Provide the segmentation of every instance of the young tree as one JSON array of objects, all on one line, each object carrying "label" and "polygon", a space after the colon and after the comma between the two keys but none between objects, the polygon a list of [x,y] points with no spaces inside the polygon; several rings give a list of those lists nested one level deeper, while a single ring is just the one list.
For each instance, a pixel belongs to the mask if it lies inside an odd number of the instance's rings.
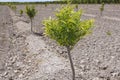
[{"label": "young tree", "polygon": [[32,30],[33,24],[33,20],[37,12],[34,6],[26,6],[26,13],[30,19],[31,23],[31,32],[33,32],[33,28]]},{"label": "young tree", "polygon": [[21,9],[19,12],[21,17],[23,14],[23,10]]},{"label": "young tree", "polygon": [[16,6],[16,5],[11,4],[7,4],[9,8],[11,8],[15,13],[16,14],[17,7]]},{"label": "young tree", "polygon": [[16,11],[17,9],[16,5],[13,5],[13,10],[15,13],[16,15]]},{"label": "young tree", "polygon": [[10,9],[11,8],[11,4],[9,3],[7,3],[7,5]]},{"label": "young tree", "polygon": [[69,5],[66,6],[61,8],[60,11],[59,10],[56,14],[56,18],[53,19],[49,18],[48,20],[44,20],[43,23],[45,26],[45,34],[51,38],[52,39],[56,40],[61,46],[65,46],[67,50],[71,66],[73,77],[72,75],[72,80],[75,80],[75,70],[73,64],[73,63],[70,52],[71,50],[78,41],[83,37],[90,32],[90,29],[93,25],[93,20],[89,20],[81,21],[80,19],[82,14],[82,10],[80,10],[76,12],[74,11],[74,7],[73,7]]},{"label": "young tree", "polygon": [[102,3],[100,7],[100,12],[101,16],[102,16],[104,9],[104,3]]},{"label": "young tree", "polygon": [[46,8],[48,5],[47,3],[44,4]]},{"label": "young tree", "polygon": [[78,11],[78,4],[76,4],[75,7],[76,7],[76,11]]}]

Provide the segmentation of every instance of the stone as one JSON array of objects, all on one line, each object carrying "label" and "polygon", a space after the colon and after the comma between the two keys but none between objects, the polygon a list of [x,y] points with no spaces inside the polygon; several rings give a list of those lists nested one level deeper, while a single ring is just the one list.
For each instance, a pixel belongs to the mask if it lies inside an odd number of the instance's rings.
[{"label": "stone", "polygon": [[22,78],[23,76],[23,74],[21,74],[20,73],[19,78]]}]

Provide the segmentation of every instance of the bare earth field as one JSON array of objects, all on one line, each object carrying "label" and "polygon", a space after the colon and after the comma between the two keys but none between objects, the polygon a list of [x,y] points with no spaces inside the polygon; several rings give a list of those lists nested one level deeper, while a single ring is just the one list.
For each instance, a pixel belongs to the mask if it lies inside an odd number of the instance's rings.
[{"label": "bare earth field", "polygon": [[[30,22],[29,18],[28,18],[25,13],[21,18],[19,15],[19,10],[21,9],[25,9],[25,5],[17,5],[17,11],[16,13],[6,6],[0,6],[0,80],[71,80],[71,71],[69,62],[65,47],[60,47],[60,46],[56,44],[56,42],[52,40],[45,36],[40,36],[33,34],[30,30]],[[76,72],[76,80],[120,80],[120,13],[120,6],[111,4],[112,5],[105,5],[105,11],[103,12],[103,16],[100,16],[100,14],[99,9],[100,5],[81,5],[83,4],[79,5],[79,9],[83,9],[84,11],[83,16],[82,14],[81,20],[91,19],[95,19],[95,24],[93,30],[93,32],[85,37],[77,43],[71,53],[75,68]],[[49,4],[46,8],[45,5],[36,5],[36,9],[38,10],[37,14],[34,19],[34,31],[39,33],[43,33],[44,32],[43,28],[42,21],[50,16],[54,17],[54,13],[56,10],[56,8],[60,8],[61,5],[56,4]]]}]

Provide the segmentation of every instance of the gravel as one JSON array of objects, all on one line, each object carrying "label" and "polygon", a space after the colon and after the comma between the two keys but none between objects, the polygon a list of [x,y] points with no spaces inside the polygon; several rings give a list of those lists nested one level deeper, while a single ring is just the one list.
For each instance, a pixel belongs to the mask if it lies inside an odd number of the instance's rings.
[{"label": "gravel", "polygon": [[[25,14],[21,17],[20,17],[18,12],[21,8],[22,9],[26,7],[23,5],[18,5],[17,8],[17,14],[16,14],[5,6],[0,6],[0,10],[2,10],[2,12],[0,12],[0,16],[4,18],[3,14],[6,16],[4,17],[10,18],[10,20],[3,18],[0,18],[0,19],[4,19],[4,22],[0,22],[0,27],[2,30],[0,35],[0,39],[6,39],[10,39],[10,41],[8,40],[3,40],[8,42],[7,45],[3,46],[5,44],[1,43],[0,44],[0,50],[1,52],[2,49],[2,53],[0,52],[0,63],[1,65],[3,62],[3,67],[0,66],[0,80],[71,80],[71,71],[66,49],[63,47],[61,47],[54,41],[45,36],[39,36],[35,35],[31,32],[30,31],[30,23],[29,19]],[[109,5],[105,5],[105,10],[102,17],[99,14],[99,9],[100,5],[84,5],[80,4],[78,8],[82,8],[86,11],[84,15],[83,13],[82,20],[91,19],[91,18],[95,19],[95,24],[93,30],[93,32],[82,39],[76,44],[74,48],[71,52],[72,58],[74,62],[76,73],[76,80],[120,80],[120,26],[120,22],[119,24],[120,19],[119,10],[118,10],[120,7],[117,5],[112,5],[114,4]],[[39,10],[36,17],[34,19],[34,31],[41,33],[44,32],[43,29],[44,26],[41,24],[43,19],[47,18],[50,16],[54,17],[54,12],[57,8],[61,6],[62,5],[56,5],[50,4],[46,7],[43,5],[36,5],[36,9]],[[5,25],[6,22],[9,23],[10,29],[6,23]],[[9,14],[5,14],[3,13],[6,13],[7,10]],[[5,35],[7,36],[4,38],[4,34]],[[10,48],[7,47],[9,44]],[[3,28],[3,23],[5,24]],[[6,51],[8,52],[3,52]]]}]

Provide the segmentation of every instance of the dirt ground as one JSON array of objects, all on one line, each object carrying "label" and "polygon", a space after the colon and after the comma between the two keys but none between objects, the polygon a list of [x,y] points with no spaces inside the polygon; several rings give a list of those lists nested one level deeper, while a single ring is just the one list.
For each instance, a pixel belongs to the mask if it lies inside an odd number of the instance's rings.
[{"label": "dirt ground", "polygon": [[[0,6],[0,80],[71,80],[71,76],[72,76],[69,62],[65,47],[60,47],[60,46],[56,44],[56,42],[52,40],[45,36],[38,36],[34,34],[30,31],[30,21],[26,14],[20,17],[19,14],[19,10],[21,9],[25,9],[25,5],[17,5],[17,11],[16,13],[6,6]],[[76,44],[74,49],[71,52],[72,58],[74,63],[76,74],[76,80],[120,80],[120,13],[120,6],[111,4],[112,5],[105,5],[105,11],[103,12],[103,16],[100,16],[100,12],[99,9],[100,5],[81,5],[83,4],[79,5],[79,9],[83,8],[84,12],[80,20],[92,19],[96,20],[95,21],[95,24],[93,30],[93,32],[82,39]],[[62,5],[54,4],[49,4],[49,5],[45,7],[45,5],[36,5],[36,9],[38,10],[37,14],[34,19],[34,31],[39,33],[43,33],[44,32],[43,28],[42,21],[50,16],[54,17],[54,13],[57,7],[58,8]]]}]

